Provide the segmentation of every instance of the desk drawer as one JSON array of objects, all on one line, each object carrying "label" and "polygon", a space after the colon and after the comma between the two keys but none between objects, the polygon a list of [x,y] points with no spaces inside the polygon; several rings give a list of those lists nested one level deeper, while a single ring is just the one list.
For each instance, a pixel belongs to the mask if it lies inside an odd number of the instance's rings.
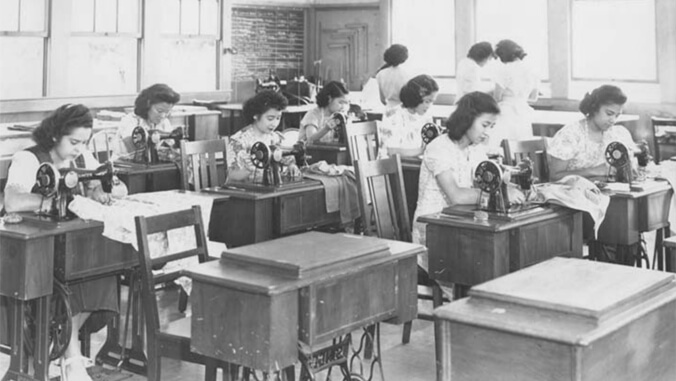
[{"label": "desk drawer", "polygon": [[643,197],[638,200],[639,204],[638,203],[639,232],[644,232],[651,231],[668,225],[669,213],[672,197],[674,192],[672,188],[667,191],[653,194]]},{"label": "desk drawer", "polygon": [[275,236],[284,235],[325,225],[332,223],[340,223],[340,217],[339,212],[327,213],[326,208],[325,195],[325,191],[322,189],[292,195],[282,196],[277,199],[277,204],[275,216]]}]

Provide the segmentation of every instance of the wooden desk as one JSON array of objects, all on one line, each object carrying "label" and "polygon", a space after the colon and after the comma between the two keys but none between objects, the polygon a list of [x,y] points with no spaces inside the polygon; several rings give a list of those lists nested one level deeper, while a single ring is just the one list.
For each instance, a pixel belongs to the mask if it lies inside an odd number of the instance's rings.
[{"label": "wooden desk", "polygon": [[[412,320],[417,314],[416,285],[416,256],[425,252],[424,246],[361,236],[309,232],[302,234],[226,251],[219,262],[204,263],[188,270],[193,279],[192,306],[192,345],[198,352],[227,361],[256,369],[274,372],[292,365],[297,361],[299,340],[314,350],[334,338],[370,324],[386,320],[396,323]],[[385,252],[370,249],[365,256],[364,243],[368,248],[385,247]],[[293,275],[289,273],[298,267],[301,272]]]},{"label": "wooden desk", "polygon": [[[230,136],[236,132],[242,127],[237,128],[235,119],[238,114],[241,114],[243,107],[243,103],[229,103],[225,104],[218,104],[210,106],[212,109],[220,111],[222,114],[222,118],[229,118],[230,121],[225,130],[221,129],[220,134],[222,136]],[[301,116],[317,106],[315,104],[309,104],[305,105],[294,105],[288,106],[283,112],[283,116],[287,115],[292,116]],[[283,119],[283,124],[282,129],[285,128]],[[300,126],[292,126],[296,128]]]},{"label": "wooden desk", "polygon": [[181,188],[181,178],[180,163],[166,163],[148,164],[125,162],[115,164],[116,173],[119,179],[126,184],[130,194],[170,190],[175,190]]},{"label": "wooden desk", "polygon": [[229,187],[205,188],[204,192],[228,196],[227,207],[222,214],[215,216],[210,229],[210,236],[212,240],[225,243],[229,247],[235,247],[265,241],[288,234],[295,233],[317,227],[340,223],[340,212],[326,213],[325,193],[322,183],[316,180],[304,179],[305,184],[296,188],[270,192],[257,191],[237,188]]},{"label": "wooden desk", "polygon": [[[561,207],[546,207],[543,213],[512,221],[508,221],[493,219],[483,222],[476,221],[470,217],[451,216],[441,213],[419,217],[418,221],[427,223],[427,245],[429,252],[429,273],[432,278],[443,283],[452,283],[457,297],[463,297],[469,287],[476,285],[556,256],[582,257],[582,212]],[[469,211],[475,209],[474,205],[457,206],[458,210]]]}]

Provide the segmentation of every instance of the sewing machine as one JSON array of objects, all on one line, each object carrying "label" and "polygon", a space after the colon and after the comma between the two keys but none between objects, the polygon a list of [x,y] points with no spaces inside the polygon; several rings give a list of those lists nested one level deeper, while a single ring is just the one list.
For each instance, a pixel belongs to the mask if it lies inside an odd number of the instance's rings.
[{"label": "sewing machine", "polygon": [[514,220],[541,213],[546,210],[538,203],[513,204],[509,199],[507,188],[510,182],[518,185],[519,189],[527,195],[531,190],[533,183],[533,166],[530,160],[526,159],[513,167],[500,164],[495,160],[484,160],[477,166],[474,176],[475,187],[481,190],[476,207],[471,210],[464,208],[449,207],[444,209],[443,213],[451,215],[471,216],[475,218],[484,220],[491,218],[507,220]]},{"label": "sewing machine", "polygon": [[134,154],[133,161],[139,163],[156,164],[162,161],[172,161],[176,158],[171,154],[167,155],[166,160],[161,160],[158,151],[161,143],[169,141],[170,148],[177,148],[180,140],[185,137],[183,127],[179,126],[170,133],[153,129],[147,131],[142,126],[136,126],[132,132],[132,142],[136,150]]},{"label": "sewing machine", "polygon": [[421,128],[421,133],[422,139],[425,144],[428,144],[441,134],[446,132],[446,130],[434,123],[427,123]]},{"label": "sewing machine", "polygon": [[[644,140],[637,142],[637,151],[632,154],[627,146],[617,141],[612,142],[606,147],[605,154],[606,161],[610,166],[608,174],[609,181],[625,183],[632,183],[645,180],[645,169],[651,159],[648,143]],[[637,173],[634,172],[631,156],[636,156],[638,165]],[[638,174],[638,178],[634,177]]]}]

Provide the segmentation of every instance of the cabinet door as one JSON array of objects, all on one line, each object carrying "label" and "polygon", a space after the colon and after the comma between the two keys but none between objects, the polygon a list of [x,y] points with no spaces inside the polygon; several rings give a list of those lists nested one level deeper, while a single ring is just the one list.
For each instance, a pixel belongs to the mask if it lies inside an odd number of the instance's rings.
[{"label": "cabinet door", "polygon": [[307,192],[279,197],[277,201],[275,217],[275,231],[276,235],[283,235],[334,223],[340,223],[340,212],[327,213],[326,208],[325,193],[323,189],[318,189]]}]

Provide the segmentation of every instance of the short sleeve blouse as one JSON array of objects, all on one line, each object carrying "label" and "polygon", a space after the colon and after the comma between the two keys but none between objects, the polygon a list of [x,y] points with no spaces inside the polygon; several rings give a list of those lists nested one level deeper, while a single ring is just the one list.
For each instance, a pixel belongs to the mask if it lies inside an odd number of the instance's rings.
[{"label": "short sleeve blouse", "polygon": [[423,144],[421,134],[422,127],[427,123],[433,123],[432,115],[428,113],[424,115],[413,113],[402,107],[397,107],[393,114],[386,116],[380,124],[378,133],[380,142],[379,155],[381,157],[387,156],[387,148],[420,148]]},{"label": "short sleeve blouse", "polygon": [[[299,136],[299,140],[304,141],[308,141],[307,130],[308,125],[314,125],[318,130],[323,128],[330,119],[331,115],[323,108],[317,107],[307,112],[302,119],[300,123]],[[328,132],[320,138],[320,142],[329,143],[338,142],[338,138],[332,133]]]},{"label": "short sleeve blouse", "polygon": [[253,126],[249,125],[236,133],[229,138],[226,150],[226,154],[227,164],[229,169],[244,169],[250,172],[250,180],[254,180],[258,172],[262,177],[262,171],[257,169],[252,163],[250,153],[250,149],[256,142],[260,141],[268,145],[275,145],[279,146],[283,140],[283,136],[279,133],[275,131],[261,135],[255,131]]}]

